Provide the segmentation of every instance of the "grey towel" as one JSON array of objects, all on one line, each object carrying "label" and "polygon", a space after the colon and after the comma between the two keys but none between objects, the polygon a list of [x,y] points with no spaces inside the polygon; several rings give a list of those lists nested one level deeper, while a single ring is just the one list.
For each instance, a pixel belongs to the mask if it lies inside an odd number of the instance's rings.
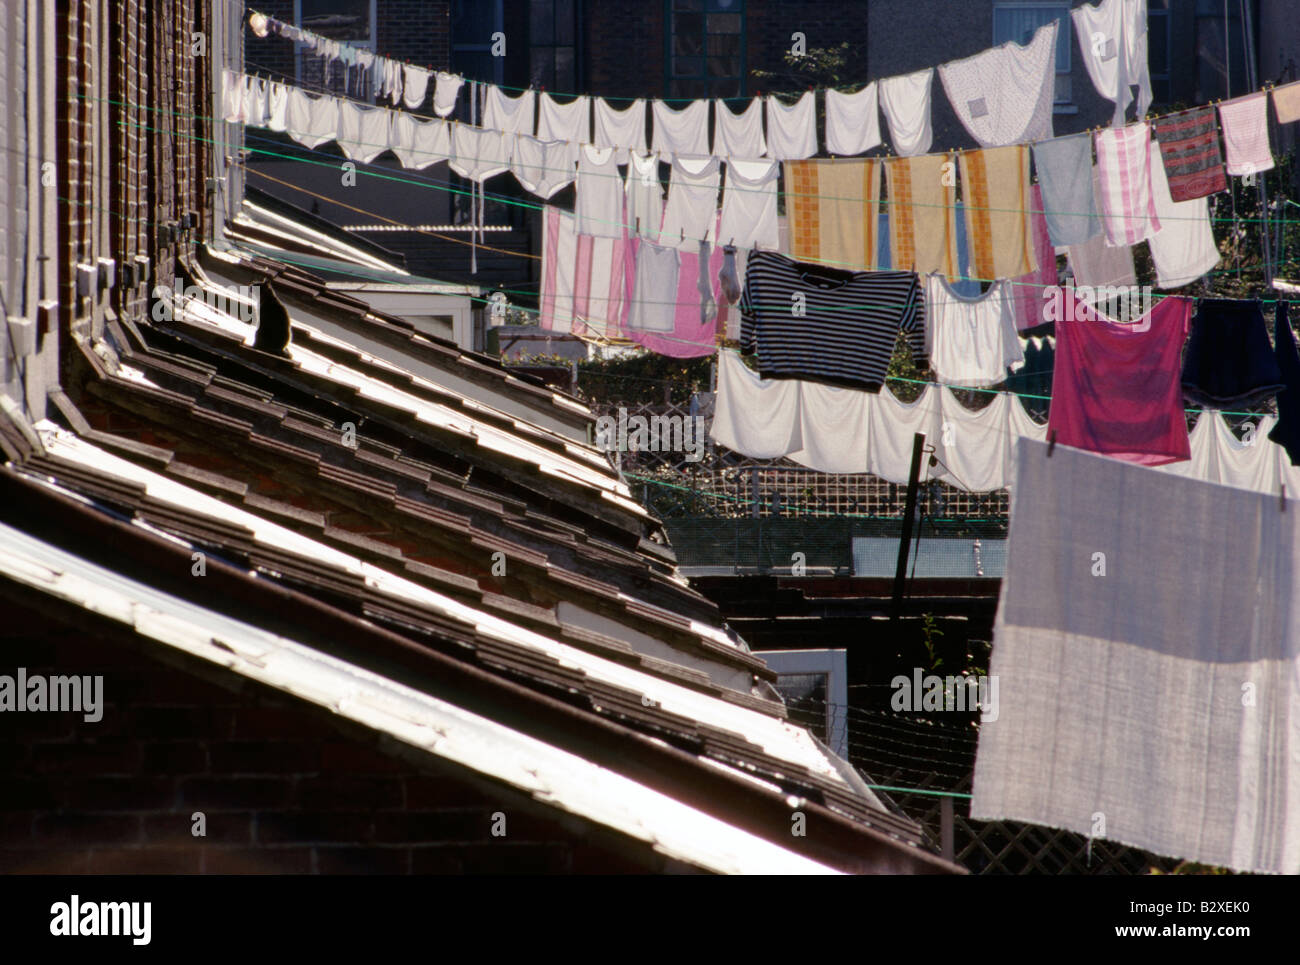
[{"label": "grey towel", "polygon": [[1102,231],[1102,224],[1097,214],[1093,190],[1093,173],[1091,135],[1085,133],[1043,141],[1033,145],[1033,156],[1039,184],[1041,189],[1050,239],[1056,247],[1082,244]]},{"label": "grey towel", "polygon": [[1018,446],[1010,532],[990,672],[998,678],[998,717],[981,725],[970,816],[977,819],[1008,819],[1058,827],[1164,854],[1247,872],[1300,873],[1300,606],[1300,514],[1294,501],[1281,513],[1278,497],[1214,485],[1059,446],[1049,459],[1045,443],[1022,439]]}]

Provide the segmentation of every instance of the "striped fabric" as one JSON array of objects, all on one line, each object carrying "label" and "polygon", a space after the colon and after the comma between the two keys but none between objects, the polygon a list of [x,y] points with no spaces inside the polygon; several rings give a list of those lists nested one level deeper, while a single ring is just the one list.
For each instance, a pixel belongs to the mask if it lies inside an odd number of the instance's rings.
[{"label": "striped fabric", "polygon": [[851,269],[878,269],[877,255],[880,193],[879,162],[871,160],[807,160],[784,162],[790,250],[795,259]]},{"label": "striped fabric", "polygon": [[890,211],[890,249],[893,268],[924,273],[937,271],[951,278],[959,275],[955,218],[955,166],[952,156],[940,154],[887,159],[885,165]]},{"label": "striped fabric", "polygon": [[919,280],[913,272],[845,272],[796,261],[774,252],[756,251],[749,257],[742,300],[741,351],[757,354],[759,371],[763,378],[808,380],[878,392],[882,386],[900,329],[905,333],[913,358],[925,365],[925,310]]},{"label": "striped fabric", "polygon": [[1015,145],[998,148],[963,152],[960,156],[962,185],[973,276],[982,281],[1019,277],[1035,271],[1037,264],[1028,227],[1030,153],[1028,145]]},{"label": "striped fabric", "polygon": [[1159,143],[1172,199],[1176,202],[1198,199],[1227,189],[1227,185],[1219,141],[1214,107],[1203,107],[1153,121],[1154,136]]},{"label": "striped fabric", "polygon": [[1121,128],[1110,128],[1095,134],[1098,174],[1097,199],[1102,218],[1107,244],[1111,246],[1130,246],[1149,237],[1159,231],[1160,226],[1150,185],[1150,125],[1144,122]]},{"label": "striped fabric", "polygon": [[551,205],[545,208],[541,290],[539,323],[542,328],[559,332],[612,336],[620,334],[626,316],[629,294],[626,276],[626,241],[622,239],[598,238],[577,233],[575,216]]},{"label": "striped fabric", "polygon": [[1261,92],[1221,103],[1219,109],[1225,145],[1227,173],[1234,176],[1260,173],[1272,169],[1275,163],[1270,150],[1267,119],[1267,93]]}]

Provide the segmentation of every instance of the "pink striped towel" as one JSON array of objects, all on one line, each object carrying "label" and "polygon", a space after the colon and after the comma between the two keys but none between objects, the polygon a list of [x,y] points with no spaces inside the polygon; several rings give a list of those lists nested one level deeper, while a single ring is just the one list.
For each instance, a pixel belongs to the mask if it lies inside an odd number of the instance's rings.
[{"label": "pink striped towel", "polygon": [[1130,246],[1153,235],[1161,229],[1151,189],[1150,154],[1149,146],[1151,135],[1149,124],[1142,122],[1122,128],[1112,128],[1099,132],[1095,138],[1099,178],[1097,200],[1104,224],[1107,244],[1111,246]]},{"label": "pink striped towel", "polygon": [[1219,109],[1226,151],[1226,170],[1229,175],[1245,175],[1270,170],[1275,166],[1270,150],[1267,122],[1267,93],[1261,92],[1221,103]]}]

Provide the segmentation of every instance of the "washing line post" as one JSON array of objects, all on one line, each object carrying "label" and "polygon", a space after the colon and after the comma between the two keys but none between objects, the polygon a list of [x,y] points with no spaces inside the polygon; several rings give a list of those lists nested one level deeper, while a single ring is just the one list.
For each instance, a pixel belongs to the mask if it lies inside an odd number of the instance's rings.
[{"label": "washing line post", "polygon": [[941,856],[947,860],[954,861],[954,812],[953,797],[945,795],[940,800],[940,834]]},{"label": "washing line post", "polygon": [[901,607],[914,519],[917,507],[920,471],[926,436],[921,433],[915,433],[908,485],[905,502],[904,516],[892,597],[892,616],[895,621],[901,616]]}]

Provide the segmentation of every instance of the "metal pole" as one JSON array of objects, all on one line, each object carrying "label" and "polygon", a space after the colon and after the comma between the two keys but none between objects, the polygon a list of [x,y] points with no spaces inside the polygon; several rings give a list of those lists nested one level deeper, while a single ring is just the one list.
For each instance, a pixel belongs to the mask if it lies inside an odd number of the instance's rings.
[{"label": "metal pole", "polygon": [[951,861],[955,860],[954,851],[954,812],[953,799],[946,795],[941,798],[940,809],[940,822],[941,856],[947,860]]},{"label": "metal pole", "polygon": [[[1265,286],[1271,288],[1273,282],[1272,251],[1267,193],[1264,174],[1259,172],[1256,176],[1261,210],[1261,246],[1265,267]],[[1244,55],[1249,89],[1254,90],[1258,87],[1250,0],[1241,0],[1243,23]]]},{"label": "metal pole", "polygon": [[917,506],[920,470],[926,436],[920,433],[915,433],[912,457],[905,503],[905,510],[893,591],[892,610],[894,620],[900,616],[902,600],[914,520]]}]

